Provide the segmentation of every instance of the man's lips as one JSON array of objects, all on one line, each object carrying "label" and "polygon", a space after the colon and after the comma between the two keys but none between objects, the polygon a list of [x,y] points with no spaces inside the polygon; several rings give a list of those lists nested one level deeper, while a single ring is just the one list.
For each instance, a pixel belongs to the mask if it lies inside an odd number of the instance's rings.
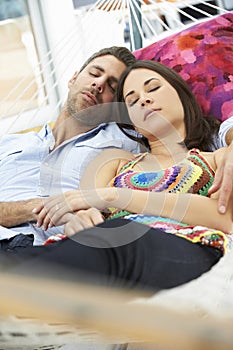
[{"label": "man's lips", "polygon": [[150,110],[147,109],[144,114],[144,121],[151,115],[154,113],[159,112],[157,111],[161,111],[161,108],[157,108],[159,109],[148,109]]},{"label": "man's lips", "polygon": [[82,91],[82,93],[84,97],[89,103],[93,105],[98,104],[98,102],[95,95],[88,91]]}]

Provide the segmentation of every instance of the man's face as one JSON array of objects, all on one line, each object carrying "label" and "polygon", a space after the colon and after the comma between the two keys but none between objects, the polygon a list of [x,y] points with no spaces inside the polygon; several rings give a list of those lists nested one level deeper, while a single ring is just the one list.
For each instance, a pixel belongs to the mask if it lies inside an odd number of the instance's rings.
[{"label": "man's face", "polygon": [[80,111],[90,107],[94,110],[95,106],[101,104],[108,103],[113,101],[115,91],[119,78],[125,69],[126,68],[125,64],[112,55],[104,55],[106,56],[97,57],[86,66],[79,74],[77,72],[69,82],[69,92],[67,102],[67,108],[70,115],[76,117],[79,121],[80,117]]}]

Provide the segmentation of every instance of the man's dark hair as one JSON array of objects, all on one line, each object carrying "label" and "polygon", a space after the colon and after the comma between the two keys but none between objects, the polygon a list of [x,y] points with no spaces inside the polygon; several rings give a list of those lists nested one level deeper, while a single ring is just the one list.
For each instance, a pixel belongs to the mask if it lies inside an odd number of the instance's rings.
[{"label": "man's dark hair", "polygon": [[113,47],[105,48],[104,48],[95,53],[87,59],[80,69],[79,70],[80,73],[91,61],[93,61],[95,58],[108,55],[111,55],[115,57],[120,61],[124,63],[127,67],[131,65],[136,62],[136,59],[134,55],[125,47],[111,46]]}]

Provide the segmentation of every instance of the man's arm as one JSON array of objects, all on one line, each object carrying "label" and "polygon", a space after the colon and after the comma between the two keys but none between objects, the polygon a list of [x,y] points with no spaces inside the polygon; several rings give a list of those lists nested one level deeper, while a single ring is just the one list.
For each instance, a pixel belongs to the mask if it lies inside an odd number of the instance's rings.
[{"label": "man's arm", "polygon": [[218,209],[220,213],[224,213],[228,207],[229,201],[233,191],[233,116],[225,121],[221,124],[219,132],[219,136],[220,142],[222,146],[228,146],[225,152],[225,154],[221,162],[221,163],[216,172],[214,181],[209,191],[209,195],[213,194],[219,190]]},{"label": "man's arm", "polygon": [[6,227],[10,227],[17,226],[26,222],[35,221],[37,220],[37,215],[32,212],[33,208],[34,208],[42,203],[41,199],[34,198],[36,199],[24,200],[26,201],[4,202],[0,202],[0,225]]},{"label": "man's arm", "polygon": [[226,139],[226,144],[229,145],[232,143],[233,139],[233,121],[232,119],[232,124],[231,128],[227,131],[225,139]]}]

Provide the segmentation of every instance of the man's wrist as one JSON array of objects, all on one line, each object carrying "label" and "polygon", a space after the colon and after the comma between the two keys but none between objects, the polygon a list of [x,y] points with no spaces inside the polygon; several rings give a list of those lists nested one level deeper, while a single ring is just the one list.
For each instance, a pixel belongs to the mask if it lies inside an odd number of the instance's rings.
[{"label": "man's wrist", "polygon": [[232,143],[233,139],[233,127],[227,131],[225,139],[226,140],[226,144],[229,145]]},{"label": "man's wrist", "polygon": [[25,221],[32,222],[37,220],[37,215],[33,213],[33,209],[41,203],[41,200],[39,199],[31,199],[23,201],[22,208],[22,215],[25,215]]}]

